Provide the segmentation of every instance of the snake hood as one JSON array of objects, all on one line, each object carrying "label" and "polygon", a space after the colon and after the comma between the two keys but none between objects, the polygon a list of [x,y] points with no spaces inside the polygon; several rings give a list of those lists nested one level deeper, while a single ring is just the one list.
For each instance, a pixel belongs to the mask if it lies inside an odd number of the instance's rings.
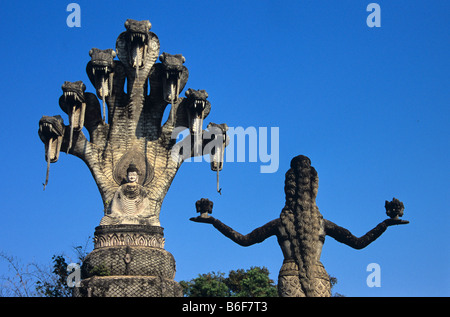
[{"label": "snake hood", "polygon": [[149,31],[151,24],[148,20],[139,21],[131,19],[127,19],[125,23],[126,31],[120,34],[116,43],[116,50],[118,58],[126,65],[129,70],[134,69],[137,78],[139,73],[142,73],[144,78],[148,77],[148,73],[158,57],[159,53],[159,41],[156,35]]},{"label": "snake hood", "polygon": [[114,66],[114,57],[116,57],[116,52],[112,49],[101,50],[97,48],[93,48],[88,52],[92,59],[88,63],[86,67],[86,71],[91,82],[96,90],[97,96],[101,99],[111,95],[112,91],[113,80]]}]

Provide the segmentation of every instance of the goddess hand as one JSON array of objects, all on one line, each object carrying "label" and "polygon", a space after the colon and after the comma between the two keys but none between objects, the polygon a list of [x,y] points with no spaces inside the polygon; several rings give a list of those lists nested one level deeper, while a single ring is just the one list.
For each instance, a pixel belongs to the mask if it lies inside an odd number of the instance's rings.
[{"label": "goddess hand", "polygon": [[391,219],[387,219],[383,221],[387,226],[398,225],[404,224],[408,224],[409,222],[410,221],[399,219],[395,219],[389,218]]},{"label": "goddess hand", "polygon": [[190,221],[202,223],[207,223],[212,224],[214,222],[215,218],[211,216],[205,217],[199,216],[197,217],[193,217],[189,219]]}]

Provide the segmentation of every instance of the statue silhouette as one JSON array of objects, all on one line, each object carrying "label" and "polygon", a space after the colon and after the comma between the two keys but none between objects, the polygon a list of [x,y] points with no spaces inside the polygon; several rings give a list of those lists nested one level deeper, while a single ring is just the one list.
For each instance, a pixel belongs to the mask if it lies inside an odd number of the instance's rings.
[{"label": "statue silhouette", "polygon": [[327,235],[332,237],[338,241],[356,249],[364,248],[377,239],[389,226],[409,223],[408,221],[397,219],[385,219],[374,228],[361,237],[356,237],[348,230],[337,225],[330,221],[323,218],[315,202],[318,190],[318,176],[308,157],[300,155],[291,160],[291,168],[287,171],[285,181],[285,189],[286,201],[285,206],[282,210],[279,218],[275,219],[245,235],[240,234],[214,217],[205,215],[189,219],[192,221],[211,224],[225,236],[242,246],[248,246],[259,243],[272,236],[276,236],[284,257],[283,264],[278,275],[278,291],[280,297],[326,297],[331,296],[331,287],[329,276],[320,260],[323,244]]}]

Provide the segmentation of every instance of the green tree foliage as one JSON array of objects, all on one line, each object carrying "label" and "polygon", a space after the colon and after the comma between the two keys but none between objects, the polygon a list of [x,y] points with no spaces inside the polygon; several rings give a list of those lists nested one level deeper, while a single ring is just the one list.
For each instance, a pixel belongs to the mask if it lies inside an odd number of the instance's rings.
[{"label": "green tree foliage", "polygon": [[228,287],[225,283],[224,273],[219,272],[219,273],[212,272],[205,274],[201,274],[196,278],[189,281],[181,281],[180,284],[183,289],[183,294],[188,297],[226,297],[230,296]]},{"label": "green tree foliage", "polygon": [[239,297],[277,297],[277,286],[275,285],[273,280],[268,277],[270,273],[266,267],[253,267],[246,271],[242,269],[234,270],[230,271],[228,277],[227,284],[230,289],[232,296]]},{"label": "green tree foliage", "polygon": [[189,281],[181,281],[180,284],[183,288],[183,294],[187,297],[272,297],[277,296],[277,288],[273,281],[269,277],[269,272],[267,268],[263,267],[252,267],[248,270],[239,269],[230,271],[226,278],[224,273],[218,273],[212,272],[205,274],[201,274],[196,278]]},{"label": "green tree foliage", "polygon": [[68,263],[67,265],[65,258],[61,255],[55,256],[52,257],[53,265],[53,278],[50,280],[38,280],[36,283],[36,290],[39,295],[45,297],[71,297],[73,289],[68,287],[67,282],[67,278],[69,274],[67,270]]},{"label": "green tree foliage", "polygon": [[[266,267],[252,267],[248,270],[240,269],[230,271],[227,277],[222,273],[211,272],[206,274],[199,274],[198,277],[188,281],[181,281],[179,282],[183,289],[183,293],[185,297],[278,297],[277,286],[269,277],[270,273]],[[337,284],[337,278],[330,276],[331,289]],[[343,297],[344,295],[332,292],[332,297]]]},{"label": "green tree foliage", "polygon": [[[47,297],[71,297],[73,293],[73,288],[69,287],[67,283],[67,279],[70,273],[67,269],[69,267],[65,256],[61,255],[55,255],[52,257],[53,269],[50,274],[40,269],[40,274],[36,276],[38,279],[35,284],[36,291],[38,296]],[[80,265],[88,253],[88,246],[91,239],[89,236],[84,246],[77,246],[72,248],[76,256],[76,263]],[[68,262],[72,262],[69,258]],[[101,267],[99,270],[103,272]]]},{"label": "green tree foliage", "polygon": [[333,288],[337,283],[338,282],[336,277],[333,277],[329,275],[331,287],[332,295],[332,297],[345,297],[345,296],[339,293],[333,293]]}]

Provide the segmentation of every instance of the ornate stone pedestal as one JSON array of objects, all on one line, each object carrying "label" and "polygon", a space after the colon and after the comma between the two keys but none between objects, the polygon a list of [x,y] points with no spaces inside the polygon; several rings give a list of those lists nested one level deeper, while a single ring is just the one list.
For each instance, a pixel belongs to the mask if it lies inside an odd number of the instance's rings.
[{"label": "ornate stone pedestal", "polygon": [[172,255],[164,249],[163,227],[142,225],[109,225],[96,227],[94,238],[94,249],[85,259],[81,268],[81,286],[75,289],[74,296],[79,297],[182,297],[182,290],[179,284],[174,280],[175,272],[175,261]]}]

